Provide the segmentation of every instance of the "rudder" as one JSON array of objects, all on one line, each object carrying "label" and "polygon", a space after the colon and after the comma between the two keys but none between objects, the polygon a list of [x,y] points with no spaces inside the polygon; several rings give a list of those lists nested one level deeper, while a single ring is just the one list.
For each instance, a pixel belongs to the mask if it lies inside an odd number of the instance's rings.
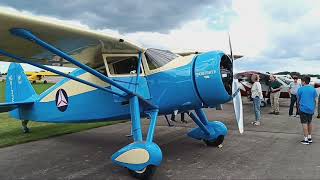
[{"label": "rudder", "polygon": [[24,72],[24,71],[20,64],[16,63],[11,63],[9,67],[8,72],[6,79],[6,102],[18,102],[31,100],[35,100],[38,96],[28,79]]}]

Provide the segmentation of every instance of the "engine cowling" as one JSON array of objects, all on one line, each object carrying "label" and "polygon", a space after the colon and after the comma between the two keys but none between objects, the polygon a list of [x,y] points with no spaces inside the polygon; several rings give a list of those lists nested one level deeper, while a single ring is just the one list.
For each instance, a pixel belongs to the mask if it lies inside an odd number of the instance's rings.
[{"label": "engine cowling", "polygon": [[225,103],[231,100],[232,90],[232,84],[233,76],[232,67],[232,63],[230,59],[227,55],[220,51],[213,51],[198,55],[195,60],[193,66],[194,80],[195,88],[199,97],[205,106],[212,107],[216,107],[217,105]]}]

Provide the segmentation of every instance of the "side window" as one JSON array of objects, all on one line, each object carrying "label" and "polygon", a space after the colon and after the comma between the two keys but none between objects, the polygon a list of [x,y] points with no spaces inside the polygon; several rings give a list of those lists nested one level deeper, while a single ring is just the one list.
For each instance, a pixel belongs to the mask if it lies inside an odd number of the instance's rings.
[{"label": "side window", "polygon": [[108,64],[109,68],[111,66],[113,67],[109,69],[113,69],[113,74],[136,74],[136,72],[138,64],[138,59],[135,57],[127,57],[129,58],[124,58],[113,63]]},{"label": "side window", "polygon": [[[108,72],[109,70],[110,75],[114,76],[121,75],[135,75],[137,74],[138,58],[137,56],[119,56],[121,55],[114,56],[110,55],[105,57],[106,63],[108,67]],[[140,66],[140,73],[142,73],[142,70]]]}]

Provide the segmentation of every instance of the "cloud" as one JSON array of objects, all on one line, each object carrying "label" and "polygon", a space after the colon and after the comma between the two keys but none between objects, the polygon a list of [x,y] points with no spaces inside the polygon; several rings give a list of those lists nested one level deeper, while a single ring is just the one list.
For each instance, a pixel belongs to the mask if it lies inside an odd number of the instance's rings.
[{"label": "cloud", "polygon": [[304,73],[309,73],[320,74],[320,54],[318,53],[320,46],[320,24],[317,23],[320,16],[320,2],[313,0],[297,0],[293,1],[289,0],[279,1],[262,0],[260,1],[250,1],[250,5],[241,1],[233,1],[233,8],[237,15],[231,25],[231,32],[238,34],[236,41],[236,47],[242,46],[241,50],[248,49],[244,52],[249,52],[249,49],[255,49],[256,54],[243,54],[247,56],[237,62],[238,71],[253,70],[274,72],[283,71],[298,71]]},{"label": "cloud", "polygon": [[13,7],[18,10],[26,10],[34,14],[52,16],[65,20],[74,20],[90,26],[95,29],[101,29],[106,28],[111,29],[115,29],[121,32],[150,31],[155,32],[165,32],[179,26],[190,19],[201,16],[204,9],[209,6],[214,6],[216,14],[222,8],[231,3],[230,0],[225,1],[223,0],[190,0],[186,1],[182,0],[150,1],[146,0],[120,0],[122,1],[114,0],[63,0],[58,1],[54,0],[49,0],[45,1],[41,0],[26,1],[16,0],[6,0],[0,2],[0,5]]},{"label": "cloud", "polygon": [[47,1],[48,5],[44,9],[38,8],[42,4],[29,6],[27,0],[18,6],[16,0],[1,3],[9,5],[18,9],[22,9],[27,13],[36,16],[40,14],[45,18],[53,15],[57,21],[76,24],[81,27],[93,29],[102,33],[127,39],[145,47],[152,47],[180,51],[192,50],[197,51],[220,50],[229,52],[227,31],[231,33],[232,45],[235,54],[240,54],[246,57],[239,61],[238,70],[257,70],[274,72],[279,71],[299,71],[303,73],[319,73],[320,67],[316,68],[320,61],[320,55],[318,51],[320,47],[320,25],[317,21],[320,16],[320,1],[314,0],[296,0],[272,1],[268,0],[252,1],[239,0],[235,1],[206,0],[201,2],[189,1],[174,1],[162,2],[137,1],[133,4],[129,1],[121,1],[121,6],[114,1],[107,2],[95,0],[90,2],[77,0],[66,1],[63,7],[52,5],[53,1]]},{"label": "cloud", "polygon": [[304,61],[299,58],[278,59],[274,59],[267,57],[244,57],[240,59],[235,61],[235,71],[236,73],[246,71],[250,71],[269,72],[274,73],[284,71],[294,71],[307,74],[319,74],[319,68],[317,68],[318,63],[319,65],[319,60],[314,60]]},{"label": "cloud", "polygon": [[320,37],[319,33],[320,29],[320,24],[317,22],[320,15],[320,2],[312,0],[298,0],[292,1],[286,0],[276,3],[265,0],[261,3],[266,15],[264,21],[268,22],[266,28],[266,32],[268,35],[268,48],[261,52],[261,55],[271,58],[281,58],[285,59],[298,58],[302,60],[320,60],[320,54],[316,53],[320,46]]},{"label": "cloud", "polygon": [[148,32],[140,32],[125,34],[130,39],[141,42],[145,47],[154,47],[173,50],[174,51],[186,51],[190,50],[197,51],[207,51],[216,49],[217,50],[227,50],[228,46],[227,41],[228,43],[228,37],[226,31],[212,31],[208,26],[208,20],[197,19],[197,20],[190,21],[179,28],[170,30],[168,33]]}]

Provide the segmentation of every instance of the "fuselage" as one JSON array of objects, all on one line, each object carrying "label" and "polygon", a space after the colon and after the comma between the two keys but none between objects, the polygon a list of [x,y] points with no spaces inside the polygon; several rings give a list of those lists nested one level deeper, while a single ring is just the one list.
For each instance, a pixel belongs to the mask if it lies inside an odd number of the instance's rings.
[{"label": "fuselage", "polygon": [[[142,60],[142,72],[138,79],[136,74],[118,75],[105,74],[109,77],[123,86],[137,93],[158,107],[160,114],[169,114],[176,110],[181,112],[206,107],[213,107],[231,100],[232,68],[232,64],[228,56],[218,50],[198,55],[190,55],[185,57],[179,56],[162,66],[154,69],[149,68],[148,62],[144,53]],[[130,110],[128,100],[106,92],[72,80],[65,78],[41,94],[33,105],[19,109],[19,116],[15,118],[46,122],[89,122],[113,120],[126,119],[130,117]],[[77,69],[69,74],[92,83],[118,91],[120,90],[99,79],[95,76],[81,69]],[[141,115],[145,117],[144,109],[141,105]],[[111,71],[110,67],[104,66],[109,74]]]}]

